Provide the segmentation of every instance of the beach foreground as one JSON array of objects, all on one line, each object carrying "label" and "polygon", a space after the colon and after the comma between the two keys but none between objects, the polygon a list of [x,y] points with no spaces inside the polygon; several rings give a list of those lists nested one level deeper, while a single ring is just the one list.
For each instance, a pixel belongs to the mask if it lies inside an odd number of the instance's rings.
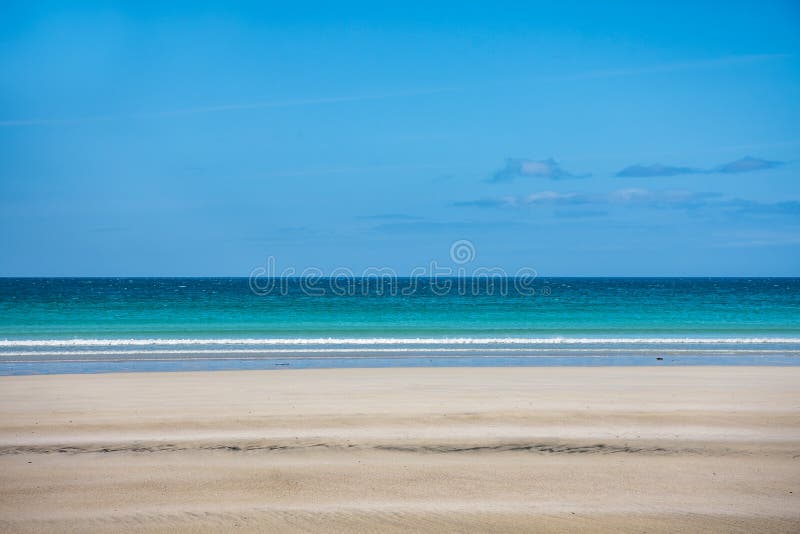
[{"label": "beach foreground", "polygon": [[800,523],[800,367],[745,367],[533,368],[403,368],[32,376],[0,377],[0,531],[93,531],[182,532],[230,529],[272,531],[558,531],[741,531],[798,532]]}]

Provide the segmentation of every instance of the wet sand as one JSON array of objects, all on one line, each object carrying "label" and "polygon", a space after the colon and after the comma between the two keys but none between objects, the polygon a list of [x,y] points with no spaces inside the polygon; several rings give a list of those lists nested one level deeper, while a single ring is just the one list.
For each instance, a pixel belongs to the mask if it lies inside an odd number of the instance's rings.
[{"label": "wet sand", "polygon": [[800,532],[800,368],[756,367],[494,368],[346,369],[0,377],[0,531],[196,532],[235,529],[243,531],[601,531]]}]

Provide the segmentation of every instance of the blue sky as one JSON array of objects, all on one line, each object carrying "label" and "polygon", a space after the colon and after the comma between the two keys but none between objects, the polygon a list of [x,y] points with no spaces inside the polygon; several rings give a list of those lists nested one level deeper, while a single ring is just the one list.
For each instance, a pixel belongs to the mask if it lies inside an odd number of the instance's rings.
[{"label": "blue sky", "polygon": [[532,267],[543,275],[800,275],[800,7],[796,2],[662,3],[423,3],[388,8],[370,3],[275,4],[127,3],[76,2],[1,3],[0,16],[0,275],[246,275],[272,255],[280,266],[359,269],[386,266],[405,272],[434,260],[446,263],[450,242],[465,238],[476,244],[475,266]]}]

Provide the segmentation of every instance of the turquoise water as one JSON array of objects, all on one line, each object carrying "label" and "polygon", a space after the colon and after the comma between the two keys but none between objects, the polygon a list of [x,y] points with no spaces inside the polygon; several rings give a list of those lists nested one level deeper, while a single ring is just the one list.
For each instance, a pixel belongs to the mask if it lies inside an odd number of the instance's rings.
[{"label": "turquoise water", "polygon": [[252,291],[246,278],[179,279],[0,279],[0,374],[47,372],[89,372],[123,370],[420,365],[495,365],[738,364],[751,363],[793,365],[800,354],[800,278],[717,279],[713,278],[539,278],[523,295],[510,284],[507,293],[488,283],[458,285],[462,282],[454,279],[449,291],[441,292],[441,281],[398,279],[380,291],[376,284],[357,280],[347,295],[313,295],[296,280],[288,282],[284,291],[261,296]]}]

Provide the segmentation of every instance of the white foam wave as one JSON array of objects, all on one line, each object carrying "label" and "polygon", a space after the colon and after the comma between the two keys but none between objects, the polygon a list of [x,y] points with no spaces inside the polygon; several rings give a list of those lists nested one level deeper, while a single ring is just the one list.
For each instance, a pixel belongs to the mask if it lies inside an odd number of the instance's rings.
[{"label": "white foam wave", "polygon": [[[37,360],[11,360],[1,361],[2,364],[43,364],[66,363],[95,363],[146,362],[211,361],[270,361],[267,359],[253,356],[241,357],[223,356],[214,359],[194,356],[177,359],[161,357],[153,358],[142,358],[119,360],[114,360],[98,358],[68,359],[49,360],[45,359]],[[525,354],[514,358],[533,360],[551,358],[575,358],[575,356],[559,356],[548,354]],[[593,354],[581,355],[580,358],[591,359],[607,359],[608,355],[594,353]],[[711,359],[725,357],[726,354],[720,355],[716,354],[704,355],[696,355],[696,359]],[[310,355],[301,359],[305,360],[324,360],[331,358],[328,356]],[[476,359],[489,359],[496,358],[496,356],[481,354],[476,354],[469,357]],[[390,355],[383,358],[399,360],[413,358],[413,356],[404,356]],[[366,356],[354,356],[353,359],[359,359],[370,360]],[[455,358],[455,356],[445,356],[444,358]],[[293,358],[283,358],[284,362]]]},{"label": "white foam wave", "polygon": [[582,337],[461,337],[425,338],[388,338],[384,337],[350,338],[318,337],[316,338],[180,338],[118,339],[82,338],[70,339],[0,340],[0,347],[122,347],[187,346],[301,346],[316,345],[355,346],[368,345],[372,346],[387,345],[519,345],[616,345],[674,345],[687,344],[700,345],[717,344],[800,344],[800,338],[792,337],[627,337],[602,338]]},{"label": "white foam wave", "polygon": [[307,354],[354,354],[403,353],[421,354],[432,353],[465,353],[469,355],[494,354],[518,354],[540,353],[555,354],[559,352],[574,354],[594,353],[613,354],[619,353],[628,354],[695,354],[699,355],[712,354],[800,354],[800,350],[784,349],[671,349],[635,348],[631,349],[599,348],[574,348],[564,349],[542,348],[441,348],[437,347],[401,348],[340,348],[262,349],[161,349],[143,351],[139,350],[46,350],[6,351],[0,352],[0,357],[55,356],[138,356],[149,354],[160,355],[227,355],[250,354],[268,355],[275,354],[287,354],[301,356]]}]

